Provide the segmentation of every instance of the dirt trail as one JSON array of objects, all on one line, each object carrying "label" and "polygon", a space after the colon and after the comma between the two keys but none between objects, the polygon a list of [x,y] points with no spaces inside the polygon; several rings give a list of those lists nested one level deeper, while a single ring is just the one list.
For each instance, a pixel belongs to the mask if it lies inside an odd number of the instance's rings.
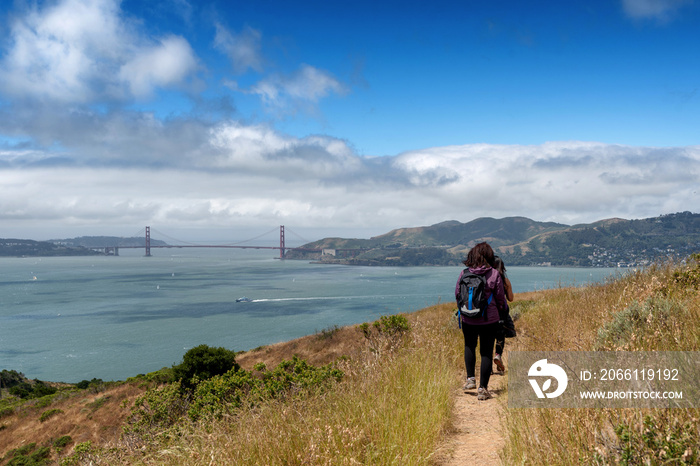
[{"label": "dirt trail", "polygon": [[457,397],[454,429],[448,436],[443,449],[443,453],[436,463],[441,466],[460,466],[473,464],[486,465],[500,465],[499,453],[504,444],[504,439],[500,424],[502,416],[503,402],[506,395],[506,378],[502,375],[495,373],[490,378],[489,387],[493,398],[485,401],[477,401],[477,390],[464,391],[460,388]]}]

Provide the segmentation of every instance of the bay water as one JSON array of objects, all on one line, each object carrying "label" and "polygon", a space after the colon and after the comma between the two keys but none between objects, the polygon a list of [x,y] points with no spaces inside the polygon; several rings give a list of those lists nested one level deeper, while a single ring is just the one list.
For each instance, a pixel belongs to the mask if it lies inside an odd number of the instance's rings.
[{"label": "bay water", "polygon": [[[0,258],[0,369],[17,370],[30,378],[51,381],[76,382],[86,379],[121,380],[179,363],[187,350],[200,344],[242,351],[311,334],[334,327],[373,321],[384,315],[415,311],[437,303],[454,301],[454,286],[462,267],[373,267],[326,265],[276,259],[270,250],[215,249],[152,249],[153,257],[144,257],[142,249],[122,249],[119,256],[18,258]],[[577,286],[600,281],[620,273],[620,269],[593,268],[509,267],[508,272],[515,293],[565,286]],[[240,297],[250,297],[250,302],[235,302]]]}]

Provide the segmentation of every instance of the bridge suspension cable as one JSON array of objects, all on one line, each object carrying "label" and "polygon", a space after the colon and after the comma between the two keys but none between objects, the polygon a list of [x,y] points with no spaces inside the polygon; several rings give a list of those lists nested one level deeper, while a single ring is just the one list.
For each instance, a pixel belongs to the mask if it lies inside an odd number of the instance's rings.
[{"label": "bridge suspension cable", "polygon": [[174,242],[177,243],[188,245],[197,245],[197,243],[191,242],[186,241],[175,238],[160,231],[153,228],[151,228],[152,233],[156,233],[160,236],[166,239]]},{"label": "bridge suspension cable", "polygon": [[289,232],[290,232],[302,241],[303,241],[304,244],[310,243],[311,241],[303,237],[289,228],[287,226],[286,231]]},{"label": "bridge suspension cable", "polygon": [[[157,234],[160,239],[171,241],[180,245],[184,245],[197,246],[202,244],[202,242],[193,242],[181,240],[173,237],[154,228],[151,228],[151,232]],[[248,243],[266,236],[277,232],[278,228],[276,227],[266,232],[251,238],[239,241],[222,243],[222,245],[230,245],[230,246],[243,244]],[[145,229],[140,229],[140,236],[143,236]]]},{"label": "bridge suspension cable", "polygon": [[274,228],[264,233],[252,238],[241,241],[230,243],[230,244],[234,245],[241,244],[253,241],[263,237],[269,235],[278,231],[278,228]]}]

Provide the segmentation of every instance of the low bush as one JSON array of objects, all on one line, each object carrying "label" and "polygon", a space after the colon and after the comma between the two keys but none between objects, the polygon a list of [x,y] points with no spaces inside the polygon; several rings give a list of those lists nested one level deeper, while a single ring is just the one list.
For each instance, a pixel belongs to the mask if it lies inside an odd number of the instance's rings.
[{"label": "low bush", "polygon": [[370,350],[379,356],[384,352],[388,351],[390,352],[397,348],[401,343],[405,334],[410,331],[410,325],[404,315],[397,314],[388,316],[381,316],[379,320],[375,321],[371,326],[367,323],[360,324],[357,328],[363,335],[369,344]]},{"label": "low bush", "polygon": [[25,378],[23,374],[14,370],[9,370],[3,369],[0,373],[0,387],[10,388],[21,383],[25,381]]},{"label": "low bush", "polygon": [[5,458],[8,459],[7,466],[43,466],[51,463],[50,458],[49,459],[51,452],[49,447],[37,447],[36,443],[31,443],[19,448],[9,451]]},{"label": "low bush", "polygon": [[87,380],[83,380],[80,382],[76,384],[76,387],[80,389],[87,389],[91,387],[98,387],[103,384],[103,380],[101,379],[93,378],[93,379],[89,381]]},{"label": "low bush", "polygon": [[193,401],[188,412],[191,419],[196,420],[203,416],[220,416],[226,412],[240,408],[245,403],[252,405],[262,400],[276,398],[283,394],[288,395],[309,390],[320,391],[326,388],[330,382],[342,380],[343,372],[329,365],[314,367],[296,356],[289,361],[282,361],[272,372],[258,365],[257,368],[263,370],[258,374],[242,370],[230,371],[225,374],[201,382],[197,387],[194,393]]},{"label": "low bush", "polygon": [[169,429],[184,417],[187,413],[188,399],[182,392],[179,381],[156,388],[150,389],[136,399],[127,423],[123,429],[125,436],[135,439],[141,439],[148,441],[155,433]]},{"label": "low bush", "polygon": [[604,464],[615,462],[624,465],[649,464],[696,464],[700,458],[700,453],[697,449],[697,425],[690,421],[680,422],[676,419],[660,413],[653,415],[644,415],[642,419],[634,419],[620,423],[614,429],[619,443],[614,455],[604,452],[597,454],[595,459]]},{"label": "low bush", "polygon": [[57,452],[60,452],[73,441],[71,436],[67,435],[64,435],[55,440],[52,444],[54,448],[55,448]]},{"label": "low bush", "polygon": [[335,334],[339,331],[340,327],[337,325],[333,325],[316,333],[319,339],[324,340],[332,339]]},{"label": "low bush", "polygon": [[50,386],[39,380],[35,380],[31,383],[25,381],[20,382],[14,385],[9,389],[9,393],[23,399],[40,398],[49,395],[55,394],[58,390],[55,388]]},{"label": "low bush", "polygon": [[236,370],[240,367],[235,360],[235,352],[221,347],[216,348],[205,345],[200,345],[187,351],[184,356],[182,363],[173,367],[173,375],[175,380],[179,380],[182,388],[191,390],[196,387],[197,381],[206,380],[215,376],[224,374],[232,370]]},{"label": "low bush", "polygon": [[42,423],[55,416],[64,412],[63,410],[59,409],[52,409],[50,410],[44,411],[41,415],[39,419]]},{"label": "low bush", "polygon": [[219,418],[224,414],[234,412],[243,406],[252,406],[262,401],[302,393],[323,391],[329,384],[342,378],[343,372],[330,365],[315,367],[295,356],[289,361],[283,361],[271,372],[262,365],[256,365],[256,373],[238,369],[200,381],[194,378],[195,390],[182,392],[178,382],[149,390],[137,398],[124,431],[125,435],[135,441],[149,441],[154,435],[167,434],[168,429],[181,423],[188,418],[193,421],[205,418]]},{"label": "low bush", "polygon": [[674,350],[673,341],[658,338],[660,334],[669,335],[673,333],[673,327],[686,324],[678,321],[683,315],[683,309],[679,303],[662,297],[652,297],[641,303],[635,301],[621,311],[614,314],[612,319],[599,328],[594,350],[616,350],[620,351],[643,350]]}]

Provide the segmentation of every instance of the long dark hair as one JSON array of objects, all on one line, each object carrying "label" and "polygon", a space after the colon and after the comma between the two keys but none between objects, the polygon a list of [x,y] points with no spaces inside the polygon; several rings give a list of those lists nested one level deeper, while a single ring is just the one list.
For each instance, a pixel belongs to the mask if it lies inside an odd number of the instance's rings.
[{"label": "long dark hair", "polygon": [[500,272],[501,275],[505,275],[506,269],[505,265],[501,258],[498,255],[494,256],[494,260],[493,267]]},{"label": "long dark hair", "polygon": [[489,243],[483,242],[474,246],[468,253],[466,259],[462,262],[466,267],[477,268],[483,266],[493,266],[494,262],[494,252]]}]

